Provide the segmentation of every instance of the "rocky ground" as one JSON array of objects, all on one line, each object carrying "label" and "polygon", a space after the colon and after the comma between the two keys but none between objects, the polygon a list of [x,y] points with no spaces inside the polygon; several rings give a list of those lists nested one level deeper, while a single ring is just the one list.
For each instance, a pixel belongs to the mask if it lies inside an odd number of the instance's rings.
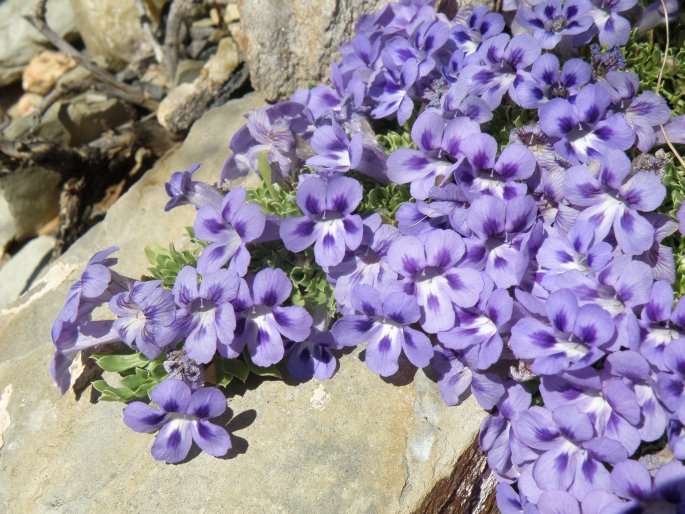
[{"label": "rocky ground", "polygon": [[144,245],[176,243],[194,214],[191,208],[162,212],[166,197],[162,186],[172,173],[202,161],[201,179],[217,180],[232,135],[243,123],[245,112],[266,102],[284,98],[297,88],[325,80],[337,46],[351,35],[355,20],[383,3],[378,0],[237,0],[0,0],[0,509],[4,512],[90,512],[108,504],[108,512],[139,512],[192,510],[252,512],[460,512],[453,494],[463,477],[454,471],[483,464],[471,444],[484,414],[473,401],[458,408],[445,408],[436,388],[421,372],[399,384],[389,384],[367,371],[355,354],[345,355],[337,378],[324,384],[313,381],[296,387],[280,381],[252,384],[229,400],[233,418],[225,420],[236,437],[235,451],[224,460],[201,455],[180,466],[166,466],[149,457],[150,437],[129,431],[121,422],[120,404],[90,405],[88,398],[61,397],[47,373],[52,353],[50,327],[68,289],[93,253],[112,244],[120,247],[120,271],[135,277],[145,273]]}]

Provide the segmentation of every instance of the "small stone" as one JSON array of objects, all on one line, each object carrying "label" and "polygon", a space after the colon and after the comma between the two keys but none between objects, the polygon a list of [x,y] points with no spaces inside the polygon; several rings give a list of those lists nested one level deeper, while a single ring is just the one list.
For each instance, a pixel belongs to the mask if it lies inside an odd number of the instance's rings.
[{"label": "small stone", "polygon": [[20,98],[8,111],[9,116],[13,119],[19,119],[28,116],[33,113],[35,109],[43,99],[41,95],[33,93],[25,93]]},{"label": "small stone", "polygon": [[211,98],[211,94],[205,89],[200,87],[196,82],[192,83],[187,83],[181,84],[169,92],[169,94],[161,102],[157,111],[157,119],[160,124],[171,133],[177,133],[182,132],[188,128],[194,119],[192,115],[196,109],[196,107],[204,102],[208,103]]},{"label": "small stone", "polygon": [[227,26],[234,22],[239,21],[240,15],[237,5],[233,4],[227,4],[224,14],[224,21]]},{"label": "small stone", "polygon": [[10,212],[8,203],[4,196],[0,194],[0,255],[2,255],[7,245],[13,238],[16,231],[14,221]]},{"label": "small stone", "polygon": [[19,297],[22,293],[28,289],[40,271],[48,262],[55,243],[55,238],[47,236],[40,236],[30,241],[0,269],[0,282],[3,286],[0,292],[0,309],[4,308]]},{"label": "small stone", "polygon": [[216,54],[209,60],[205,66],[208,78],[210,81],[223,84],[228,80],[241,61],[239,48],[233,39],[229,37],[222,39],[219,43]]},{"label": "small stone", "polygon": [[175,85],[194,82],[200,75],[200,73],[205,64],[202,60],[183,59],[177,64],[176,75],[174,82]]},{"label": "small stone", "polygon": [[22,84],[24,90],[28,92],[44,95],[50,92],[59,79],[69,70],[75,67],[77,63],[74,59],[61,52],[46,50],[32,58],[24,70]]},{"label": "small stone", "polygon": [[221,18],[217,9],[216,8],[212,8],[209,13],[210,14],[210,18],[214,26],[219,26],[221,23]]},{"label": "small stone", "polygon": [[241,29],[241,23],[238,21],[230,24],[228,26],[229,31],[234,40],[239,41],[241,41],[242,32]]},{"label": "small stone", "polygon": [[109,130],[135,118],[136,114],[134,109],[127,103],[115,98],[108,98],[102,94],[85,93],[70,100],[67,110],[67,115],[69,119],[68,127],[70,134],[70,144],[77,146],[87,143],[97,138],[102,132]]}]

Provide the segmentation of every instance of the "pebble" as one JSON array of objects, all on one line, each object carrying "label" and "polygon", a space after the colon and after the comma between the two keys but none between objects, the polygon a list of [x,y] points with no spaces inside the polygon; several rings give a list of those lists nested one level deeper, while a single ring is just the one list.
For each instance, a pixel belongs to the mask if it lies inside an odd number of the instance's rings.
[{"label": "pebble", "polygon": [[25,91],[42,95],[49,93],[60,78],[68,71],[76,66],[76,61],[62,52],[58,52],[49,50],[45,50],[31,59],[25,68],[23,73],[22,86]]}]

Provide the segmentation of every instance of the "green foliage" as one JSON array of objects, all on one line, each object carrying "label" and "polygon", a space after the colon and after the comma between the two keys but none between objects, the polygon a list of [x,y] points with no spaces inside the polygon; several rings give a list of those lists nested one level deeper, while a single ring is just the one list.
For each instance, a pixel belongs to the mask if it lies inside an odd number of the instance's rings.
[{"label": "green foliage", "polygon": [[172,289],[176,278],[181,269],[187,265],[191,266],[195,266],[200,253],[205,244],[199,240],[195,239],[192,228],[188,226],[187,230],[191,237],[192,249],[178,251],[171,243],[167,249],[157,244],[150,244],[145,247],[145,255],[151,265],[149,269],[151,276],[146,278],[158,279],[162,281],[162,286],[167,289]]},{"label": "green foliage", "polygon": [[292,303],[307,308],[318,306],[325,306],[331,318],[336,314],[336,306],[333,294],[333,289],[326,279],[326,276],[318,265],[313,265],[313,254],[308,261],[299,266],[295,266],[289,270],[289,275],[294,287],[291,296]]},{"label": "green foliage", "polygon": [[488,124],[488,128],[487,133],[491,135],[496,139],[500,152],[510,141],[510,133],[512,129],[519,128],[528,124],[535,119],[534,111],[522,108],[506,100],[506,97],[501,106],[496,109],[493,113],[493,118]]},{"label": "green foliage", "polygon": [[263,182],[266,187],[271,187],[272,179],[272,170],[267,157],[267,153],[268,152],[264,151],[259,154],[258,161],[258,168],[259,174]]},{"label": "green foliage", "polygon": [[108,354],[95,354],[91,356],[99,367],[105,371],[120,373],[122,377],[117,385],[110,384],[104,379],[93,382],[93,387],[101,393],[101,401],[117,401],[125,403],[135,400],[143,400],[148,398],[152,389],[168,375],[164,369],[163,363],[165,359],[164,355],[154,360],[148,359],[140,353],[134,353]]},{"label": "green foliage", "polygon": [[377,140],[379,143],[385,150],[389,154],[398,149],[399,148],[408,148],[417,149],[416,145],[412,141],[410,132],[408,130],[400,129],[400,132],[390,130],[383,134],[377,134]]},{"label": "green foliage", "polygon": [[213,365],[216,376],[215,383],[219,387],[227,387],[235,378],[245,383],[251,373],[262,378],[274,378],[281,379],[282,375],[275,366],[265,367],[260,367],[255,365],[250,358],[249,354],[246,349],[240,358],[228,359],[217,357],[213,360]]},{"label": "green foliage", "polygon": [[281,185],[277,183],[273,184],[262,183],[257,187],[247,191],[247,201],[252,202],[260,206],[263,212],[268,215],[275,215],[283,217],[287,217],[300,215],[301,213],[295,201],[295,191]]}]

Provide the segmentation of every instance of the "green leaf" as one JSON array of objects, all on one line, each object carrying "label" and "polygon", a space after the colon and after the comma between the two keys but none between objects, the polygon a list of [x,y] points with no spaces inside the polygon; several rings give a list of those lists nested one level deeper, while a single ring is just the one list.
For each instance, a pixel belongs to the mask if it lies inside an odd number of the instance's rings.
[{"label": "green leaf", "polygon": [[238,359],[220,359],[217,363],[217,370],[219,370],[223,373],[239,379],[243,383],[247,380],[250,370],[246,363]]},{"label": "green leaf", "polygon": [[259,174],[263,181],[267,186],[270,186],[272,182],[272,170],[267,157],[267,153],[268,152],[264,151],[259,154],[258,159],[258,168]]},{"label": "green leaf", "polygon": [[250,372],[260,377],[265,377],[282,379],[282,376],[279,370],[274,366],[264,367],[260,367],[254,364],[251,360],[247,351],[243,351],[243,359],[248,367]]},{"label": "green leaf", "polygon": [[161,255],[165,250],[161,245],[152,243],[145,246],[144,250],[146,257],[148,261],[151,265],[156,265]]},{"label": "green leaf", "polygon": [[136,396],[134,392],[128,388],[124,387],[114,387],[110,385],[104,380],[97,380],[92,384],[95,389],[101,393],[101,400],[106,401],[117,401],[126,403],[136,398]]},{"label": "green leaf", "polygon": [[97,365],[105,371],[112,372],[120,372],[129,370],[138,367],[143,367],[149,364],[151,361],[139,353],[133,353],[129,354],[95,354],[90,357],[95,360]]}]

